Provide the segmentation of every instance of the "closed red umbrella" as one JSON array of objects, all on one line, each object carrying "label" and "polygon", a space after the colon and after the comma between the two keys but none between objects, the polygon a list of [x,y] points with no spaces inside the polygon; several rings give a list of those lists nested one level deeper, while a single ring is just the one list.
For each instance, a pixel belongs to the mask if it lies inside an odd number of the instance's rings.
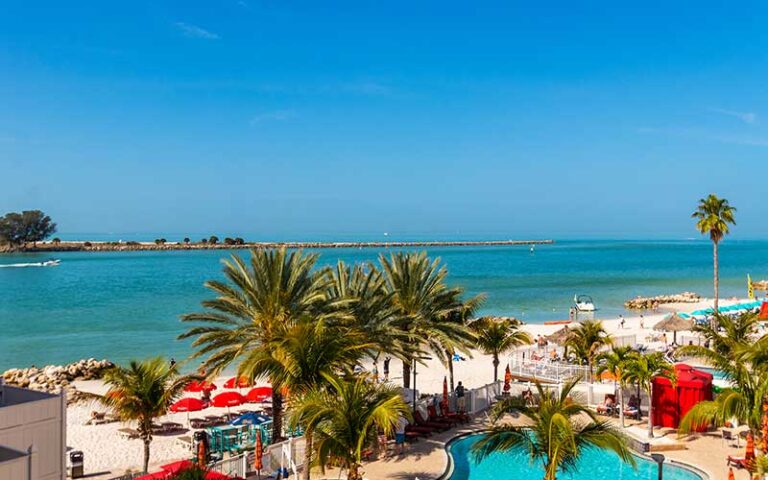
[{"label": "closed red umbrella", "polygon": [[442,414],[446,416],[449,410],[448,405],[449,407],[448,394],[448,385],[447,378],[448,377],[444,376],[443,389],[443,398],[441,404]]},{"label": "closed red umbrella", "polygon": [[261,437],[261,432],[259,429],[256,436],[255,449],[254,468],[257,472],[258,477],[260,480],[260,471],[263,467],[263,447]]},{"label": "closed red umbrella", "polygon": [[507,365],[505,370],[504,383],[503,389],[504,395],[509,395],[509,393],[511,388],[511,384],[512,376],[510,370],[509,365]]},{"label": "closed red umbrella", "polygon": [[186,412],[197,411],[202,410],[205,406],[203,402],[200,399],[188,397],[190,398],[184,398],[178,401],[171,405],[170,410],[173,412]]},{"label": "closed red umbrella", "polygon": [[248,402],[253,403],[259,403],[264,401],[272,396],[273,391],[271,387],[261,386],[263,387],[256,387],[252,389],[247,393],[246,397]]},{"label": "closed red umbrella", "polygon": [[206,445],[204,441],[200,441],[198,444],[197,455],[197,463],[200,468],[204,468],[207,464],[207,456]]},{"label": "closed red umbrella", "polygon": [[224,384],[224,388],[230,389],[241,388],[247,388],[252,386],[252,382],[245,376],[241,376],[239,377],[233,377],[227,380]]},{"label": "closed red umbrella", "polygon": [[747,433],[745,455],[744,463],[747,469],[751,472],[753,471],[755,463],[755,446],[754,437],[751,431]]},{"label": "closed red umbrella", "polygon": [[215,384],[205,381],[192,381],[185,387],[185,391],[190,392],[197,392],[212,391],[217,389],[217,386]]}]

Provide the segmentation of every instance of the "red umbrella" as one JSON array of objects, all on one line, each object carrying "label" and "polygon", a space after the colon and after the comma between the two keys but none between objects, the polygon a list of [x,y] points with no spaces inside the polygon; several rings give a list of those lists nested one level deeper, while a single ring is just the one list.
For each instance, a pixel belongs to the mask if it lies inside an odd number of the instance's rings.
[{"label": "red umbrella", "polygon": [[224,388],[230,389],[239,388],[247,388],[252,386],[252,381],[245,376],[233,377],[227,380],[224,384]]},{"label": "red umbrella", "polygon": [[224,392],[213,397],[211,404],[216,407],[228,407],[237,406],[241,405],[247,401],[246,397],[237,392]]},{"label": "red umbrella", "polygon": [[199,392],[216,390],[217,386],[214,384],[206,381],[192,381],[186,386],[185,391],[190,392]]},{"label": "red umbrella", "polygon": [[264,401],[272,396],[273,391],[271,387],[261,386],[263,387],[256,387],[250,390],[247,394],[247,401],[251,403],[259,403]]},{"label": "red umbrella", "polygon": [[184,398],[178,401],[171,405],[170,410],[173,412],[184,412],[197,411],[201,410],[206,407],[200,399],[188,397],[190,398]]},{"label": "red umbrella", "polygon": [[509,392],[511,388],[511,384],[512,376],[510,370],[509,365],[507,365],[505,371],[504,382],[503,391],[505,395],[509,395]]}]

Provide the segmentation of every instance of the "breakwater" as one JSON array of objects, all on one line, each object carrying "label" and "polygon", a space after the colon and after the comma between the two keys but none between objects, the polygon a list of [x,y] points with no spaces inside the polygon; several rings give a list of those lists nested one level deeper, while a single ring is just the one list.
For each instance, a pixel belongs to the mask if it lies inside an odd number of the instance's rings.
[{"label": "breakwater", "polygon": [[75,403],[84,396],[70,383],[75,381],[100,379],[106,370],[113,367],[113,363],[107,360],[98,360],[91,358],[82,360],[66,365],[49,365],[39,368],[34,366],[21,369],[16,368],[5,371],[0,377],[9,385],[55,394],[66,391],[68,404]]},{"label": "breakwater", "polygon": [[276,249],[280,248],[299,249],[340,249],[389,248],[475,247],[540,245],[553,244],[555,240],[493,240],[489,241],[406,241],[384,242],[257,242],[238,244],[216,243],[189,243],[173,242],[158,243],[150,242],[92,242],[88,241],[74,242],[48,242],[26,247],[22,251],[29,252],[41,252],[114,251],[160,251],[183,250],[211,250],[250,249]]}]

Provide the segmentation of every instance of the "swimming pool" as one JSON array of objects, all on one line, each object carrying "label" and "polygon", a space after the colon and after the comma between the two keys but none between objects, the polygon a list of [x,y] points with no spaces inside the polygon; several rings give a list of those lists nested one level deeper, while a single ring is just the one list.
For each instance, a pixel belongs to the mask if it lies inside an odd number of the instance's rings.
[{"label": "swimming pool", "polygon": [[694,367],[698,370],[704,371],[713,375],[713,380],[728,381],[728,379],[724,372],[721,371],[714,368],[708,367]]},{"label": "swimming pool", "polygon": [[[472,459],[471,446],[480,439],[480,434],[476,434],[452,441],[448,449],[453,459],[454,468],[449,480],[484,480],[499,479],[522,480],[540,480],[545,473],[541,465],[531,465],[526,454],[517,452],[496,453],[488,457],[478,464]],[[616,454],[595,449],[588,449],[583,455],[579,463],[577,471],[571,474],[559,474],[557,480],[589,480],[596,479],[627,480],[656,480],[658,473],[656,463],[640,456],[636,457],[637,469],[623,463]],[[703,480],[702,476],[688,469],[668,463],[664,463],[664,480]]]}]

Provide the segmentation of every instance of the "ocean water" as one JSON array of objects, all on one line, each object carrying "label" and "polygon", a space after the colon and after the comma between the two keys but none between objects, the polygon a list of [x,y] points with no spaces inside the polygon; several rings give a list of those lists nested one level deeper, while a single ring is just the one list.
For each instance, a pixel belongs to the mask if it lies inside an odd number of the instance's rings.
[{"label": "ocean water", "polygon": [[[470,450],[473,444],[479,440],[480,435],[474,435],[452,442],[449,449],[454,462],[454,472],[449,479],[454,480],[530,479],[543,478],[544,470],[540,465],[531,465],[528,456],[520,452],[494,453],[478,464],[474,460]],[[658,478],[658,467],[654,461],[638,456],[634,457],[637,464],[635,468],[622,462],[615,453],[592,449],[586,449],[583,454],[574,472],[558,474],[558,478],[565,480],[589,480],[597,478],[608,478],[616,480],[654,480]],[[663,468],[663,477],[668,480],[701,480],[701,476],[691,470],[667,463]]]},{"label": "ocean water", "polygon": [[[197,310],[208,294],[202,284],[206,279],[221,278],[221,259],[230,253],[222,250],[197,251],[129,252],[75,252],[54,254],[63,261],[60,266],[48,268],[0,268],[0,369],[67,362],[87,357],[108,358],[116,362],[157,354],[183,359],[190,353],[189,345],[175,339],[187,327],[178,320],[181,314]],[[625,312],[621,304],[633,296],[675,293],[688,290],[711,297],[712,285],[711,245],[706,241],[589,241],[564,241],[536,247],[534,254],[525,246],[446,248],[432,248],[427,253],[441,257],[448,268],[450,282],[463,286],[469,294],[486,293],[487,300],[480,313],[511,315],[531,323],[566,318],[574,294],[591,294],[598,308],[596,318],[611,318]],[[746,296],[746,274],[751,273],[753,279],[768,278],[768,241],[725,241],[721,246],[721,296]],[[320,265],[328,265],[340,260],[348,262],[374,261],[387,250],[365,249],[321,249]],[[51,256],[46,254],[0,255],[0,264],[41,261]]]}]

